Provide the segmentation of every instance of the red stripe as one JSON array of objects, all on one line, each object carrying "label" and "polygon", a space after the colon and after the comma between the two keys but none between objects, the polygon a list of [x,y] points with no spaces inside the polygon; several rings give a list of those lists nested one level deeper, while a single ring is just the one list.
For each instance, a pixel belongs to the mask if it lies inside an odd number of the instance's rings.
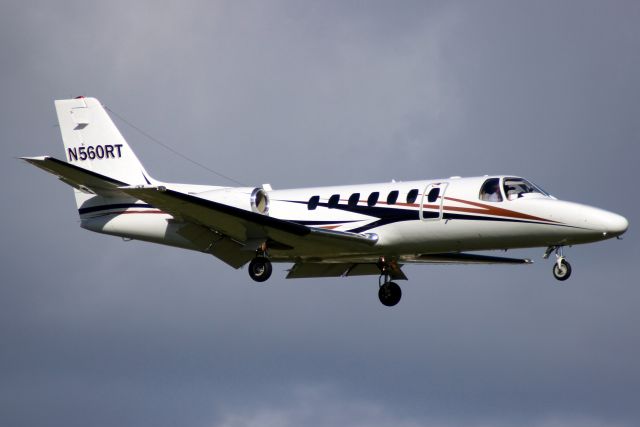
[{"label": "red stripe", "polygon": [[463,203],[481,208],[482,209],[459,207],[445,207],[446,210],[458,211],[472,213],[486,214],[510,218],[523,219],[555,223],[559,222],[547,219],[526,214],[494,206],[481,203],[468,201],[466,200],[448,197],[444,199]]}]

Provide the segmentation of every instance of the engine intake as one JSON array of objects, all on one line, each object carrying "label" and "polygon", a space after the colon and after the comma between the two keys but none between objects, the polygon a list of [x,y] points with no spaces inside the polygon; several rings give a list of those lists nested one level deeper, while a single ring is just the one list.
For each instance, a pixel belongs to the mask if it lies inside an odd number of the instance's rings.
[{"label": "engine intake", "polygon": [[251,194],[251,207],[254,212],[259,213],[264,215],[268,215],[269,211],[269,198],[267,193],[264,189],[260,188],[255,188]]},{"label": "engine intake", "polygon": [[269,215],[269,210],[270,202],[268,192],[263,188],[242,187],[240,188],[224,188],[213,190],[198,194],[198,196],[206,199],[264,215]]}]

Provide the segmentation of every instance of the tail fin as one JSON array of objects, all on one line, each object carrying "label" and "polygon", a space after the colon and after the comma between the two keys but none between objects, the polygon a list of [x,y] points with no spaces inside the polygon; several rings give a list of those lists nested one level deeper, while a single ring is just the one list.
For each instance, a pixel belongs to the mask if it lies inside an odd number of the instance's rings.
[{"label": "tail fin", "polygon": [[56,100],[55,105],[61,132],[67,160],[70,164],[86,169],[90,171],[130,185],[151,184],[151,179],[139,160],[119,131],[103,107],[97,99],[79,97],[74,99]]}]

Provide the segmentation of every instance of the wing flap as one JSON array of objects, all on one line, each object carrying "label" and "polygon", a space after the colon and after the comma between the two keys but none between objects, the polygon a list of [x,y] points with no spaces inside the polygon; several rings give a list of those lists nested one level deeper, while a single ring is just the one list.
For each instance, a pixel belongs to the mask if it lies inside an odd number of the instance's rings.
[{"label": "wing flap", "polygon": [[290,269],[286,279],[303,278],[332,277],[343,277],[352,265],[353,264],[335,263],[297,263]]},{"label": "wing flap", "polygon": [[225,236],[216,233],[202,226],[190,223],[187,223],[176,232],[192,242],[197,248],[203,252],[209,253],[234,268],[240,268],[248,262],[255,256],[253,252],[247,251],[243,245]]},{"label": "wing flap", "polygon": [[[361,276],[370,275],[379,276],[381,273],[380,269],[376,263],[322,263],[298,262],[290,269],[286,279],[305,278],[334,277],[340,277]],[[401,270],[399,265],[395,265],[389,272],[389,277],[394,280],[407,280],[406,276]]]}]

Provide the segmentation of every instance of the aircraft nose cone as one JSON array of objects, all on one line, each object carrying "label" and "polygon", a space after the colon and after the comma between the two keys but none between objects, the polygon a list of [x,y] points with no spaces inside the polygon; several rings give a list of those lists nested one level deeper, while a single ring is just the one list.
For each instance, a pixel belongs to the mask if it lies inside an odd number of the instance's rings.
[{"label": "aircraft nose cone", "polygon": [[608,236],[614,237],[622,235],[623,233],[627,231],[629,224],[628,220],[624,217],[620,215],[613,213],[609,213],[601,220],[603,221],[604,229]]}]

